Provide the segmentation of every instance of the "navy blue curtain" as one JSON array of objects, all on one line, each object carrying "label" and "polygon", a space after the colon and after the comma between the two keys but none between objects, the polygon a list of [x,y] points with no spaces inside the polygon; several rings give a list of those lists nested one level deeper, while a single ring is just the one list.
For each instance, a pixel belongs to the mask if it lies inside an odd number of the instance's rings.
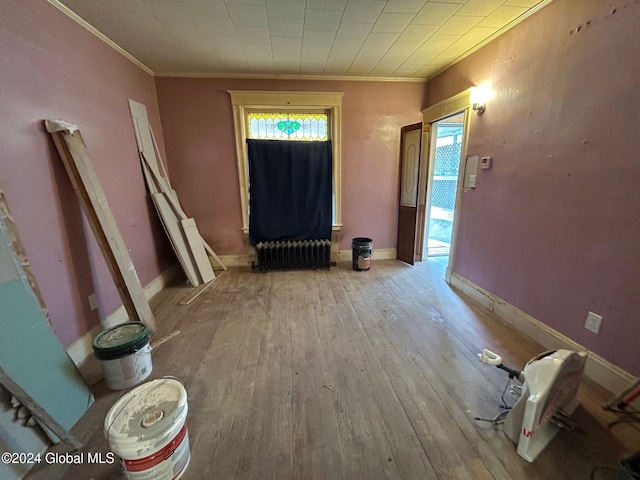
[{"label": "navy blue curtain", "polygon": [[261,140],[248,139],[250,213],[249,218],[249,237],[252,245],[265,241],[330,239],[332,222],[332,150],[330,141],[320,142]]}]

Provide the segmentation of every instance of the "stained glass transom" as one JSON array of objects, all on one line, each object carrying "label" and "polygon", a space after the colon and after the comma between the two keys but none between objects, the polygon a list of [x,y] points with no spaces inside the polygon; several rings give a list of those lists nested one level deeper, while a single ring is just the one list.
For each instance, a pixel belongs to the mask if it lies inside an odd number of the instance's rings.
[{"label": "stained glass transom", "polygon": [[249,127],[248,138],[257,139],[289,140],[304,141],[324,141],[328,139],[327,134],[327,114],[317,113],[297,113],[248,113],[248,123]]}]

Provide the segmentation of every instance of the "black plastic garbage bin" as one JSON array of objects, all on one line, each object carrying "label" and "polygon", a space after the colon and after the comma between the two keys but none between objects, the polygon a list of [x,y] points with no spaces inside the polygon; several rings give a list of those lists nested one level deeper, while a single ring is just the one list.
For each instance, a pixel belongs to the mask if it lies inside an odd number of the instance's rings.
[{"label": "black plastic garbage bin", "polygon": [[352,266],[355,271],[366,271],[370,269],[371,263],[371,258],[373,242],[372,239],[364,237],[357,237],[352,239]]}]

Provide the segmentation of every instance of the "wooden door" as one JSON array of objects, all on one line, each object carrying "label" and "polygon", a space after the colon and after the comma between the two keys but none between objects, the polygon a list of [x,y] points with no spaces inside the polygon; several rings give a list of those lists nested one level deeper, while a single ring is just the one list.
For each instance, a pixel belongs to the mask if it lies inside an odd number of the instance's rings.
[{"label": "wooden door", "polygon": [[420,154],[422,123],[418,123],[401,128],[401,145],[399,191],[399,204],[397,238],[397,259],[413,265],[415,260],[416,245],[418,202],[418,194],[420,163]]}]

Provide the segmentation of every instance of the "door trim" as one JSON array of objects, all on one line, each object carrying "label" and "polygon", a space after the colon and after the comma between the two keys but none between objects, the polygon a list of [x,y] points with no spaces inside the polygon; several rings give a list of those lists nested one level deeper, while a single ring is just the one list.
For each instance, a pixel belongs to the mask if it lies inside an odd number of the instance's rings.
[{"label": "door trim", "polygon": [[[429,124],[429,131],[431,128],[431,124],[440,120],[458,113],[464,113],[464,126],[461,153],[461,159],[466,158],[468,143],[470,122],[471,92],[470,88],[460,93],[422,110],[423,118],[423,123]],[[459,168],[454,214],[454,222],[452,228],[452,235],[448,263],[445,273],[445,281],[450,284],[455,257],[459,224],[459,216],[461,207],[462,195],[462,176],[464,173],[464,168]],[[423,149],[429,152],[429,158],[422,158],[422,162],[428,162],[428,168],[431,169],[431,163],[433,159],[432,144],[435,141],[431,135],[429,149]],[[419,241],[424,244],[424,228],[419,234]],[[427,193],[425,188],[425,199]]]}]

